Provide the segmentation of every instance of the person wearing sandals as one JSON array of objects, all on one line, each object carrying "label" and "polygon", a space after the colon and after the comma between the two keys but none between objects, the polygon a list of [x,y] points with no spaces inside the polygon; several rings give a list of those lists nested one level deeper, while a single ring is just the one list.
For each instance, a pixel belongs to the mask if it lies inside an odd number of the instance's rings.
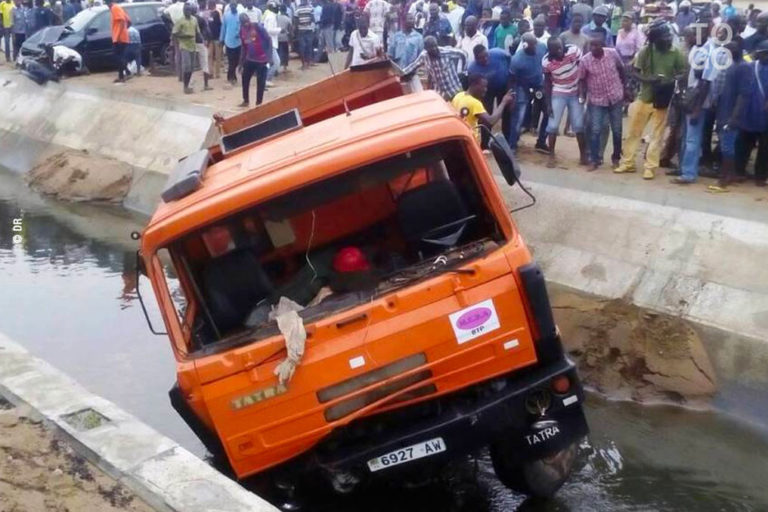
[{"label": "person wearing sandals", "polygon": [[630,106],[626,140],[623,145],[622,159],[618,167],[614,169],[614,173],[630,173],[636,171],[635,163],[642,136],[647,124],[651,122],[652,128],[651,138],[645,157],[643,178],[648,180],[653,179],[658,168],[668,105],[674,91],[675,81],[683,75],[687,68],[686,60],[680,51],[672,47],[672,31],[666,22],[653,22],[648,29],[648,45],[639,52],[635,61],[633,74],[642,83],[638,97]]}]

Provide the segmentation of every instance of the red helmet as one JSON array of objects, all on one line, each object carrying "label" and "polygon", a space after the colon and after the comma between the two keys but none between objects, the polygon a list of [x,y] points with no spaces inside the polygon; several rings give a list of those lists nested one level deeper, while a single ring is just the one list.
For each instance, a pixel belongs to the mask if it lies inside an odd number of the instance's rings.
[{"label": "red helmet", "polygon": [[367,271],[370,270],[370,265],[364,253],[358,247],[346,247],[339,250],[334,257],[333,267],[336,272],[343,273]]}]

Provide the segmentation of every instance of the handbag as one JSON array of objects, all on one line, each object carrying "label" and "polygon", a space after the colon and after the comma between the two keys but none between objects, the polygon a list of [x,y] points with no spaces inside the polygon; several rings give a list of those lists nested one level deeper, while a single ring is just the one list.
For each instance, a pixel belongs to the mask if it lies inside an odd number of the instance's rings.
[{"label": "handbag", "polygon": [[[653,99],[653,107],[657,109],[664,109],[668,108],[674,94],[675,88],[675,82],[673,81],[668,83],[660,82],[651,84]],[[650,57],[650,65],[652,74],[654,70],[653,61],[653,46],[649,45]]]}]

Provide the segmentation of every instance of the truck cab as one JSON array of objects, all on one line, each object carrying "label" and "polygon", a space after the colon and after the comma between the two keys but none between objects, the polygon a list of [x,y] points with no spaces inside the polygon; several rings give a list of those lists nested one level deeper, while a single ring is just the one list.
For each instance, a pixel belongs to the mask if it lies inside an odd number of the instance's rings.
[{"label": "truck cab", "polygon": [[[369,480],[421,474],[489,445],[495,471],[505,485],[530,495],[551,496],[569,475],[580,439],[588,432],[582,409],[584,395],[573,363],[564,355],[542,276],[503,202],[498,186],[472,131],[435,92],[412,90],[387,64],[347,71],[234,117],[218,120],[221,142],[183,159],[170,179],[163,200],[141,236],[140,265],[152,284],[177,363],[177,383],[170,393],[172,403],[213,454],[223,456],[239,479],[278,468],[283,474],[318,474],[341,493]],[[519,171],[504,140],[493,138],[492,147],[502,172],[513,185]],[[279,316],[281,304],[292,304],[294,322],[288,330]]]}]

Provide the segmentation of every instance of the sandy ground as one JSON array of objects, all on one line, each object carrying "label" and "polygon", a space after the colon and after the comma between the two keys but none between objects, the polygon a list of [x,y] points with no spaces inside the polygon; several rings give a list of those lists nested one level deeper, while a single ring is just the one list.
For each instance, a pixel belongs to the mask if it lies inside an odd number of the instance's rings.
[{"label": "sandy ground", "polygon": [[153,510],[128,490],[78,455],[69,447],[57,439],[39,423],[26,416],[23,410],[13,407],[0,396],[0,512],[40,512],[44,511],[67,512],[110,512],[114,511],[147,512]]}]

